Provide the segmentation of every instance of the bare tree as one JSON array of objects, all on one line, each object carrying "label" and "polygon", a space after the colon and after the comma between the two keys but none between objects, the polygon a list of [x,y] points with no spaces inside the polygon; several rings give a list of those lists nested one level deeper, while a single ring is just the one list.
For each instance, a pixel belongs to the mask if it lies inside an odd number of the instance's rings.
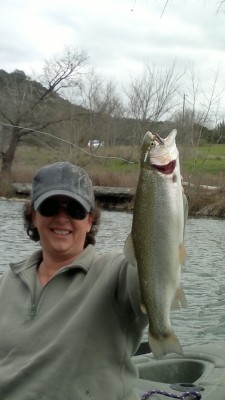
[{"label": "bare tree", "polygon": [[[187,158],[190,159],[190,150],[194,159],[194,161],[188,177],[189,182],[193,179],[198,182],[198,186],[199,186],[203,177],[204,167],[209,157],[212,146],[221,137],[217,135],[217,140],[215,134],[215,128],[218,124],[218,122],[224,119],[224,112],[222,102],[224,95],[225,87],[222,80],[220,80],[220,71],[218,66],[217,70],[207,74],[207,76],[199,76],[197,72],[191,66],[185,77],[185,96],[185,102],[183,96],[182,112],[181,110],[176,113],[173,119],[183,139],[185,136],[184,142],[188,145],[187,150]],[[202,154],[201,147],[201,143],[208,144],[204,155]],[[183,150],[183,157],[185,158],[186,154]]]},{"label": "bare tree", "polygon": [[110,80],[105,82],[103,78],[93,70],[86,77],[86,78],[81,91],[82,105],[89,110],[89,139],[100,139],[104,141],[106,145],[113,144],[115,137],[115,132],[117,124],[115,119],[120,118],[124,115],[124,107],[120,96],[117,92],[115,81]]},{"label": "bare tree", "polygon": [[103,81],[101,77],[92,68],[87,75],[85,80],[82,85],[80,89],[80,104],[88,110],[88,128],[84,136],[87,144],[90,139],[92,143],[93,139],[101,139],[100,134],[98,130],[98,118],[95,117],[99,114],[98,105],[99,101],[103,88]]},{"label": "bare tree", "polygon": [[[224,11],[225,0],[217,0],[215,6],[216,4],[216,8],[217,12]],[[161,17],[163,16],[165,12],[167,7],[168,7],[169,3],[172,0],[163,0],[162,6]],[[200,0],[203,2],[205,2],[205,0]]]},{"label": "bare tree", "polygon": [[63,109],[59,105],[59,92],[66,88],[79,86],[82,78],[82,72],[88,58],[86,52],[75,49],[66,48],[61,54],[56,55],[49,61],[45,61],[43,73],[39,78],[39,82],[32,80],[21,71],[16,71],[8,75],[5,71],[0,71],[0,85],[1,89],[0,102],[0,122],[8,136],[7,145],[2,147],[0,155],[2,160],[1,167],[1,179],[9,179],[11,174],[11,170],[16,150],[19,143],[23,142],[29,138],[29,140],[36,140],[39,144],[43,141],[43,137],[32,132],[42,131],[47,128],[55,126],[61,122],[71,118],[70,112],[64,112],[70,108]]},{"label": "bare tree", "polygon": [[118,126],[117,119],[123,117],[124,113],[124,107],[120,95],[118,95],[116,88],[116,84],[111,80],[105,83],[103,88],[103,92],[101,98],[99,98],[98,107],[101,117],[101,121],[102,127],[104,131],[104,140],[107,145],[115,144],[117,133]]},{"label": "bare tree", "polygon": [[136,130],[134,133],[134,141],[140,142],[143,132],[147,129],[154,128],[153,124],[169,114],[175,106],[175,99],[179,86],[181,75],[176,73],[174,64],[169,68],[165,69],[158,67],[147,65],[145,67],[142,76],[139,78],[132,79],[129,87],[125,92],[128,99],[128,113],[132,118],[136,120]]},{"label": "bare tree", "polygon": [[221,0],[223,1],[219,1],[218,10],[219,12],[222,8],[223,9],[225,2],[225,0]]},{"label": "bare tree", "polygon": [[43,84],[47,86],[47,90],[44,94],[44,96],[47,96],[49,92],[62,92],[62,89],[73,88],[81,85],[81,78],[84,73],[84,65],[87,61],[88,57],[85,50],[81,50],[73,49],[66,47],[61,54],[55,55],[50,60],[46,60],[44,65],[43,72],[39,79]]}]

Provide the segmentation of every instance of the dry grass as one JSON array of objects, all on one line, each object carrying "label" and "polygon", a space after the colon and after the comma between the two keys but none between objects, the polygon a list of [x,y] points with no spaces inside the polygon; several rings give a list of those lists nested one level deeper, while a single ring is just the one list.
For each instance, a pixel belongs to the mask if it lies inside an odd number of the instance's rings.
[{"label": "dry grass", "polygon": [[122,187],[130,188],[132,188],[136,187],[138,178],[138,172],[127,172],[123,171],[119,173],[117,172],[110,171],[106,171],[98,167],[99,168],[86,168],[86,169],[90,176],[93,182],[94,186]]},{"label": "dry grass", "polygon": [[215,186],[225,187],[225,171],[221,171],[221,172],[216,174],[200,172],[195,172],[191,174],[185,173],[185,171],[182,175],[185,182],[190,182],[195,185],[198,186],[200,185]]},{"label": "dry grass", "polygon": [[12,182],[27,183],[31,183],[34,175],[37,169],[37,168],[33,166],[27,167],[18,165],[15,169],[15,166],[12,171]]},{"label": "dry grass", "polygon": [[199,215],[208,216],[221,217],[225,217],[225,191],[224,189],[212,191],[212,190],[198,189],[192,190],[194,189],[190,189],[185,192],[188,198],[189,210],[189,215]]}]

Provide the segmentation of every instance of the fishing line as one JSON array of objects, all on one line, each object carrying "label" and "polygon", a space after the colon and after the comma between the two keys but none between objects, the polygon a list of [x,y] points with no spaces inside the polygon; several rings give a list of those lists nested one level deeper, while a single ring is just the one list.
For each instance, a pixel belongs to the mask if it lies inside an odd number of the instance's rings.
[{"label": "fishing line", "polygon": [[133,161],[130,161],[126,159],[120,157],[112,156],[104,156],[91,153],[90,152],[71,142],[67,140],[54,135],[47,132],[42,131],[33,129],[34,128],[28,128],[11,124],[5,123],[4,124],[1,120],[0,123],[0,124],[4,126],[12,127],[30,131],[48,136],[52,138],[70,145],[76,148],[92,157],[108,159],[115,159],[123,161],[130,164],[134,164],[137,162]]}]

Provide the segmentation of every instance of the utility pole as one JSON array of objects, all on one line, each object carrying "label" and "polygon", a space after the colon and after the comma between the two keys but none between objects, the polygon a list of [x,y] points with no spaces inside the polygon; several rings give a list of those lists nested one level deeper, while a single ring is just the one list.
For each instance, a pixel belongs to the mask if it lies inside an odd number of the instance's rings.
[{"label": "utility pole", "polygon": [[183,105],[182,120],[182,126],[186,125],[185,124],[184,122],[185,118],[185,103],[187,95],[185,93],[183,96]]}]

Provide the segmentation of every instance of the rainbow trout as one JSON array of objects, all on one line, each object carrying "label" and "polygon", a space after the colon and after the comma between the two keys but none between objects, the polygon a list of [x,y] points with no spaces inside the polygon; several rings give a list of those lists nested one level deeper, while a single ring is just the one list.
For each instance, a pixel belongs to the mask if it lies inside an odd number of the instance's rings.
[{"label": "rainbow trout", "polygon": [[147,132],[144,137],[141,150],[141,169],[135,197],[132,226],[131,232],[125,244],[124,252],[129,262],[138,266],[142,302],[141,307],[142,311],[148,315],[149,325],[149,344],[155,358],[161,358],[168,353],[174,353],[182,354],[182,348],[170,322],[170,312],[172,305],[186,306],[187,302],[180,286],[180,279],[181,267],[185,259],[185,251],[183,242],[184,232],[184,212],[183,193],[180,174],[179,155],[175,140],[178,131],[174,130],[163,140],[159,135]]}]

